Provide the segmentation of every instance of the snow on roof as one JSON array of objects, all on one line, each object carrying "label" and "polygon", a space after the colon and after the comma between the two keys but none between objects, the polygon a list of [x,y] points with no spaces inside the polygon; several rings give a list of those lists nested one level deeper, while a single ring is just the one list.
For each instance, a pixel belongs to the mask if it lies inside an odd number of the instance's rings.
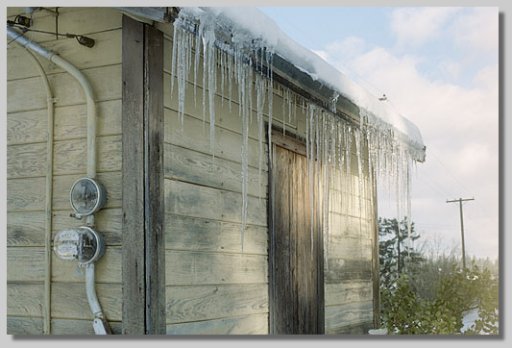
[{"label": "snow on roof", "polygon": [[354,82],[315,53],[299,44],[284,33],[275,22],[258,9],[250,7],[182,7],[181,13],[201,21],[214,21],[219,25],[231,27],[233,36],[232,42],[252,42],[257,41],[275,54],[280,56],[302,71],[306,72],[313,80],[317,80],[375,116],[378,123],[382,122],[393,127],[404,135],[412,146],[421,151],[425,148],[420,131],[413,123],[398,113],[387,103],[382,101]]}]

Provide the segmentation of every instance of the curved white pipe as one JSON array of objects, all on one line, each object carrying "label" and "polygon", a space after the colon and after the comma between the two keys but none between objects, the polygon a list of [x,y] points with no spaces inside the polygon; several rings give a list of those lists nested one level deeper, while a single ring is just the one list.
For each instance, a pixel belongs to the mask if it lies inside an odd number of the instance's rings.
[{"label": "curved white pipe", "polygon": [[84,74],[77,68],[66,60],[57,55],[55,52],[51,51],[28,39],[19,32],[10,27],[7,27],[7,36],[22,46],[32,51],[54,63],[62,68],[76,79],[80,84],[85,94],[87,109],[87,176],[94,179],[96,175],[96,108],[92,86]]},{"label": "curved white pipe", "polygon": [[[96,175],[96,107],[92,87],[85,75],[77,68],[66,60],[62,58],[55,53],[26,38],[19,32],[10,27],[7,27],[7,34],[9,38],[29,50],[47,59],[62,68],[76,79],[81,85],[85,95],[87,108],[87,176],[94,179]],[[95,268],[93,263],[86,267],[86,288],[87,298],[92,312],[95,318],[95,332],[96,330],[96,319],[104,320],[102,310],[96,295],[95,286]],[[94,215],[87,216],[87,224],[94,225]]]},{"label": "curved white pipe", "polygon": [[46,220],[45,233],[45,262],[46,268],[44,286],[44,316],[43,324],[44,334],[49,335],[51,332],[51,322],[50,318],[51,298],[51,252],[52,224],[53,215],[52,217],[53,169],[53,144],[54,122],[54,105],[55,101],[53,95],[46,73],[40,63],[35,56],[33,52],[27,49],[26,51],[32,58],[39,72],[44,85],[47,96],[47,147],[47,163],[45,203]]}]

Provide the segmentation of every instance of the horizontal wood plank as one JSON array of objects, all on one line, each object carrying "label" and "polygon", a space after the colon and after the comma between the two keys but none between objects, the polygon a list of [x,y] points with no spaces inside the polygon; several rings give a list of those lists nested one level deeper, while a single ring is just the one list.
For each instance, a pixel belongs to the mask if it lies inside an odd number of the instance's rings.
[{"label": "horizontal wood plank", "polygon": [[[84,283],[65,283],[53,282],[52,284],[51,305],[52,303],[51,313],[52,319],[83,319],[92,320],[93,316],[90,310],[86,295]],[[99,301],[107,320],[121,321],[122,295],[122,288],[121,284],[96,284],[96,290]]]},{"label": "horizontal wood plank", "polygon": [[327,258],[326,263],[324,276],[326,284],[337,284],[349,281],[369,281],[373,278],[372,271],[372,260],[347,260],[339,258]]},{"label": "horizontal wood plank", "polygon": [[[115,247],[107,247],[103,256],[99,261],[95,263],[95,277],[97,283],[121,283],[121,248]],[[85,270],[79,267],[78,266],[77,262],[71,262],[62,260],[56,257],[55,253],[52,253],[52,281],[64,283],[69,282],[85,282]]]},{"label": "horizontal wood plank", "polygon": [[211,319],[232,317],[256,313],[262,313],[268,311],[268,289],[266,284],[248,284],[240,285],[217,285],[195,286],[181,286],[175,287],[171,286],[166,288],[166,308],[167,324],[204,320]]},{"label": "horizontal wood plank", "polygon": [[46,266],[44,261],[45,259],[45,251],[44,247],[7,247],[7,281],[15,282],[16,281],[44,281],[45,273]]},{"label": "horizontal wood plank", "polygon": [[7,282],[7,316],[18,316],[34,318],[42,318],[43,314],[44,298],[44,287],[43,283],[20,284]]},{"label": "horizontal wood plank", "polygon": [[[54,139],[59,140],[82,138],[87,136],[87,109],[85,104],[79,105],[57,107],[55,110],[55,122]],[[121,134],[121,99],[96,102],[97,112],[97,127],[96,131],[98,136],[113,135],[117,135]]]},{"label": "horizontal wood plank", "polygon": [[46,176],[47,158],[47,143],[32,143],[34,144],[13,145],[7,146],[7,178],[16,178]]},{"label": "horizontal wood plank", "polygon": [[[197,152],[192,150],[169,144],[165,144],[164,149],[164,163],[165,177],[191,183],[238,192],[242,192],[242,185],[241,164],[219,158],[214,158],[210,155]],[[266,197],[267,192],[267,172],[250,167],[248,171],[248,193],[255,196],[262,197]]]},{"label": "horizontal wood plank", "polygon": [[[97,7],[59,7],[59,33],[76,33],[88,36],[97,33],[121,28],[121,12],[113,8]],[[55,15],[47,11],[36,11],[33,15],[34,22],[32,28],[38,30],[55,32]],[[30,39],[39,42],[55,41],[55,36],[36,32],[28,32],[24,35]],[[19,10],[10,10],[9,13],[24,14],[24,9]],[[53,10],[56,8],[49,8]]]},{"label": "horizontal wood plank", "polygon": [[44,246],[45,236],[45,231],[46,213],[42,212],[32,212],[28,213],[24,212],[9,212],[7,215],[7,246]]},{"label": "horizontal wood plank", "polygon": [[346,304],[356,302],[361,302],[372,301],[373,292],[372,289],[373,283],[370,281],[348,281],[337,284],[325,284],[325,302],[327,307],[328,306]]},{"label": "horizontal wood plank", "polygon": [[[87,162],[87,147],[86,138],[81,139],[57,141],[54,146],[54,175],[59,175],[74,174],[86,172]],[[104,136],[96,138],[97,154],[97,162],[96,167],[98,172],[120,171],[122,164],[122,146],[120,134],[113,136]]]},{"label": "horizontal wood plank", "polygon": [[16,211],[45,210],[45,177],[40,177],[38,178],[14,179],[7,179],[7,212]]},{"label": "horizontal wood plank", "polygon": [[[18,112],[31,110],[44,109],[47,107],[47,99],[46,92],[39,77],[27,78],[29,79],[16,80],[7,82],[7,112]],[[114,65],[81,70],[91,84],[95,94],[96,101],[101,101],[112,100],[121,98],[121,64]],[[82,88],[76,79],[67,73],[60,73],[48,76],[49,82],[53,90],[54,98],[56,98],[55,106],[67,106],[72,105],[85,104],[85,99]],[[30,94],[30,98],[26,97]]]},{"label": "horizontal wood plank", "polygon": [[[167,213],[197,217],[229,222],[241,222],[242,195],[238,193],[195,185],[172,180],[165,180],[165,207]],[[267,226],[266,213],[266,200],[249,196],[248,200],[247,223],[260,226]]]},{"label": "horizontal wood plank", "polygon": [[[92,320],[86,320],[64,319],[54,319],[51,321],[52,335],[64,335],[62,336],[71,335],[75,336],[80,335],[95,335],[93,324]],[[111,321],[107,320],[108,324],[113,334],[120,335],[122,330],[122,323],[118,321]]]},{"label": "horizontal wood plank", "polygon": [[[182,127],[178,118],[177,112],[169,109],[164,109],[164,141],[185,148],[191,149],[206,154],[211,155],[209,132],[209,123],[187,115],[184,116],[184,123]],[[242,135],[216,126],[215,129],[215,138],[214,151],[215,157],[226,159],[235,162],[241,163],[241,149]],[[248,165],[258,169],[259,163],[259,148],[258,141],[253,139],[248,139]],[[261,168],[266,170],[266,158],[263,154],[263,159]],[[266,151],[265,141],[263,138],[263,151]]]},{"label": "horizontal wood plank", "polygon": [[[232,223],[170,214],[166,216],[165,241],[167,249],[181,250],[200,251],[235,252],[242,252],[240,238],[241,225],[237,223]],[[267,251],[267,228],[258,226],[248,225],[244,235],[244,249],[245,253],[266,255]]]},{"label": "horizontal wood plank", "polygon": [[341,331],[345,328],[349,326],[366,323],[373,323],[373,305],[372,301],[354,303],[336,306],[327,306],[325,309],[325,316],[326,334],[335,334]]},{"label": "horizontal wood plank", "polygon": [[25,112],[13,113],[7,113],[7,145],[15,144],[19,144],[39,142],[46,142],[47,138],[47,129],[48,125],[47,112],[48,114],[47,108],[43,108],[43,109]]},{"label": "horizontal wood plank", "polygon": [[165,256],[166,262],[166,285],[227,284],[236,284],[267,283],[267,260],[266,256],[243,254],[231,254],[196,252],[168,251]]},{"label": "horizontal wood plank", "polygon": [[170,335],[264,335],[268,334],[268,314],[254,314],[239,317],[219,319],[187,323],[167,325],[167,334]]},{"label": "horizontal wood plank", "polygon": [[[75,38],[60,38],[57,40],[47,41],[42,45],[47,49],[56,52],[70,62],[79,69],[84,69],[94,67],[121,63],[121,43],[120,39],[121,35],[121,29],[95,33],[87,37],[96,41],[92,48],[80,45]],[[39,76],[39,72],[36,68],[32,58],[25,49],[13,44],[13,48],[8,50],[7,55],[7,81],[18,79]],[[38,56],[38,59],[47,75],[65,71],[63,69],[47,60]],[[47,35],[46,38],[52,38],[52,35]],[[37,24],[36,20],[33,24]]]},{"label": "horizontal wood plank", "polygon": [[19,336],[38,335],[43,335],[43,319],[36,317],[19,317],[7,315],[7,335]]}]

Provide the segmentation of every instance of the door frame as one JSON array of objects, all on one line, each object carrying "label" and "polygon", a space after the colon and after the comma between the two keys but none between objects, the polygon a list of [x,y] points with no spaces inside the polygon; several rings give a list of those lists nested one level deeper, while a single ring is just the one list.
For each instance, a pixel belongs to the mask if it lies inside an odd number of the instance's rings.
[{"label": "door frame", "polygon": [[[273,158],[269,152],[268,157],[268,209],[267,213],[269,236],[269,254],[268,258],[269,276],[269,333],[275,335],[283,334],[278,331],[276,320],[276,311],[278,310],[277,301],[282,301],[277,290],[276,278],[274,272],[276,263],[275,258],[277,252],[274,237],[274,221],[273,212],[274,180]],[[317,297],[318,295],[316,319],[317,325],[317,334],[325,334],[325,309],[324,286],[324,254],[323,231],[317,218],[317,223],[315,228],[317,232],[315,237],[318,249],[317,258],[318,269],[317,282]],[[276,127],[272,127],[272,147],[268,150],[274,152],[274,146],[279,146],[297,154],[307,158],[306,143],[305,139],[297,136],[285,135],[283,131]],[[315,209],[319,208],[318,204],[315,204]]]},{"label": "door frame", "polygon": [[163,103],[163,33],[152,26],[123,15],[122,24],[122,216],[122,333],[130,335],[165,334],[165,277],[164,222],[163,127],[164,112]]}]

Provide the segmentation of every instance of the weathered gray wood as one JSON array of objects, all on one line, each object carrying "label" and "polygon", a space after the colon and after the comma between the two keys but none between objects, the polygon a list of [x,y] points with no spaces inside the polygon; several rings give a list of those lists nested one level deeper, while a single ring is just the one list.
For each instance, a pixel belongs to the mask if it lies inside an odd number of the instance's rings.
[{"label": "weathered gray wood", "polygon": [[[241,224],[198,218],[168,214],[166,218],[165,237],[166,248],[176,250],[204,251],[221,252],[242,252],[240,238]],[[266,227],[248,225],[244,234],[244,253],[253,254],[267,255],[267,240],[268,236]]]},{"label": "weathered gray wood", "polygon": [[[73,106],[56,107],[55,112],[55,127],[54,136],[56,140],[61,140],[81,138],[86,138],[87,129],[85,126],[87,123],[86,105],[75,105]],[[121,99],[115,99],[96,103],[97,111],[97,136],[116,135],[121,135]]]},{"label": "weathered gray wood", "polygon": [[44,247],[7,247],[7,263],[9,266],[7,269],[7,280],[12,282],[15,281],[43,281],[45,276]]},{"label": "weathered gray wood", "polygon": [[8,282],[6,287],[7,291],[7,316],[19,316],[35,318],[42,320],[43,313],[42,309],[43,309],[44,288],[43,283],[34,283],[26,284],[12,283]]},{"label": "weathered gray wood", "polygon": [[122,296],[123,306],[122,310],[123,334],[134,335],[145,335],[145,308],[146,304],[145,283],[144,226],[144,113],[143,107],[144,103],[144,53],[143,49],[144,41],[143,24],[123,15],[122,54],[123,61],[122,78],[122,123],[123,141],[122,190],[123,226],[123,253],[122,268],[123,290]]},{"label": "weathered gray wood", "polygon": [[167,325],[167,334],[170,335],[259,335],[268,334],[268,316],[265,312],[261,314],[255,314],[231,318],[227,318],[204,321],[178,324],[173,324]]},{"label": "weathered gray wood", "polygon": [[36,335],[43,335],[43,322],[42,318],[30,317],[17,317],[9,315],[7,318],[7,334],[15,336]]},{"label": "weathered gray wood", "polygon": [[[17,112],[47,108],[46,93],[42,87],[39,77],[10,81],[7,84],[7,112]],[[90,68],[82,71],[91,84],[94,91],[97,96],[96,101],[104,101],[117,99],[121,99],[121,64],[108,66]],[[53,88],[54,95],[57,101],[56,106],[65,106],[81,104],[85,103],[84,95],[82,88],[76,79],[67,73],[58,73],[48,77],[50,83]],[[28,94],[32,98],[26,98]]]},{"label": "weathered gray wood", "polygon": [[353,281],[349,281],[333,284],[325,284],[325,305],[328,306],[346,304],[356,302],[361,302],[372,301],[373,296],[372,285],[372,281],[368,280],[364,281],[359,281],[355,280]]},{"label": "weathered gray wood", "polygon": [[268,291],[267,284],[237,284],[235,285],[217,285],[195,286],[173,286],[167,287],[166,299],[167,315],[167,324],[233,317],[257,313],[265,313],[268,309]]},{"label": "weathered gray wood", "polygon": [[340,283],[344,281],[365,280],[372,280],[372,260],[347,260],[340,258],[330,258],[326,260],[325,279],[325,284]]},{"label": "weathered gray wood", "polygon": [[295,332],[296,299],[297,295],[296,290],[296,285],[293,278],[296,259],[292,259],[295,253],[295,243],[290,232],[290,205],[294,203],[290,199],[290,188],[289,181],[285,179],[290,178],[290,159],[286,150],[276,151],[273,158],[275,162],[272,173],[272,181],[274,198],[271,200],[276,204],[271,208],[274,213],[273,218],[273,225],[270,231],[271,234],[272,254],[268,256],[272,259],[272,264],[270,284],[273,295],[271,302],[272,307],[270,321],[273,334],[290,334]]},{"label": "weathered gray wood", "polygon": [[260,255],[196,252],[166,251],[166,285],[195,285],[218,284],[236,284],[267,283],[267,262],[266,257]]},{"label": "weathered gray wood", "polygon": [[329,225],[331,228],[332,232],[329,237],[334,240],[339,240],[340,244],[346,238],[358,238],[360,235],[366,238],[370,238],[369,231],[370,233],[370,228],[369,221],[366,219],[353,216],[345,214],[341,214],[330,212],[329,217]]},{"label": "weathered gray wood", "polygon": [[336,306],[326,306],[325,311],[326,333],[330,334],[334,334],[341,331],[347,327],[367,323],[371,325],[373,321],[373,301],[368,301],[364,302],[359,302]]},{"label": "weathered gray wood", "polygon": [[[102,209],[95,214],[95,224],[96,228],[102,235],[105,241],[105,244],[109,246],[121,246],[122,236],[122,210],[119,208],[106,209]],[[69,216],[70,211],[62,210],[60,211],[54,211],[53,216],[53,232],[56,233],[61,230],[73,227],[79,227],[84,225],[84,220],[78,220]]]},{"label": "weathered gray wood", "polygon": [[13,145],[7,146],[7,178],[14,178],[33,177],[44,176],[46,172],[46,143],[32,143],[34,144]]},{"label": "weathered gray wood", "polygon": [[[166,143],[164,147],[164,151],[165,177],[171,179],[222,189],[238,192],[242,192],[242,187],[241,164],[219,158],[214,158],[210,155]],[[267,181],[267,176],[265,171],[259,172],[257,168],[250,167],[248,171],[248,194],[260,197],[266,197]]]},{"label": "weathered gray wood", "polygon": [[[59,7],[59,32],[64,33],[77,33],[88,36],[97,33],[121,28],[121,13],[115,9],[102,7]],[[34,29],[55,32],[55,18],[52,13],[45,11],[38,11],[33,14],[34,23],[37,23]],[[25,35],[29,38],[38,42],[54,41],[56,36],[35,32],[27,32]],[[17,8],[9,13],[21,14],[25,12],[22,8]]]},{"label": "weathered gray wood", "polygon": [[272,143],[293,152],[299,154],[303,156],[307,156],[307,151],[306,146],[303,140],[297,139],[297,140],[289,136],[283,135],[281,131],[278,131],[274,129],[272,131]]},{"label": "weathered gray wood", "polygon": [[[176,145],[209,155],[211,156],[209,134],[209,123],[188,115],[184,115],[184,126],[182,127],[177,116],[177,112],[166,108],[164,109],[165,121],[165,142]],[[215,126],[215,142],[214,147],[215,157],[241,163],[241,154],[240,145],[242,140],[241,135],[235,132]],[[258,169],[259,156],[258,151],[258,141],[253,139],[248,139],[248,162],[249,166]],[[265,161],[262,167],[266,171]]]},{"label": "weathered gray wood", "polygon": [[46,142],[47,132],[47,108],[39,110],[26,112],[12,113],[7,113],[7,145],[16,144],[20,144],[38,142]]},{"label": "weathered gray wood", "polygon": [[[274,188],[273,226],[271,230],[271,242],[274,246],[271,250],[272,266],[271,289],[273,309],[271,311],[271,326],[274,334],[310,334],[323,333],[323,289],[323,276],[322,251],[319,246],[322,242],[320,228],[315,211],[311,215],[311,194],[306,176],[307,170],[307,161],[305,157],[282,147],[275,146],[272,177]],[[315,210],[320,208],[315,202]]]},{"label": "weathered gray wood", "polygon": [[[122,283],[121,275],[122,249],[117,247],[106,247],[105,254],[95,265],[95,277],[97,283]],[[65,261],[60,259],[52,252],[52,282],[85,282],[85,270],[77,268],[77,264],[74,262]]]},{"label": "weathered gray wood", "polygon": [[39,178],[13,179],[7,179],[7,212],[24,211],[44,210],[45,198],[45,180],[44,176]]},{"label": "weathered gray wood", "polygon": [[7,215],[7,246],[44,246],[45,235],[44,230],[46,214],[42,211],[40,212],[32,212],[28,214],[21,212],[9,212]]},{"label": "weathered gray wood", "polygon": [[[53,186],[54,190],[53,195],[53,211],[63,210],[71,214],[72,210],[69,200],[69,192],[74,182],[80,178],[86,176],[85,172],[81,174],[65,175],[54,176],[54,182]],[[122,189],[121,172],[107,172],[105,173],[98,173],[97,180],[105,186],[107,193],[107,201],[104,208],[120,208],[122,200]]]},{"label": "weathered gray wood", "polygon": [[[95,335],[94,328],[93,330],[92,320],[85,320],[63,319],[54,319],[51,323],[52,330],[51,335],[73,335],[77,336],[90,335]],[[108,320],[109,326],[113,334],[122,334],[122,322]]]},{"label": "weathered gray wood", "polygon": [[[86,171],[86,167],[87,163],[84,159],[87,153],[86,138],[81,139],[56,141],[54,145],[54,175],[61,175],[82,173]],[[105,136],[97,137],[97,172],[121,171],[121,152],[122,145],[121,140],[121,136],[116,135],[114,136]]]},{"label": "weathered gray wood", "polygon": [[328,248],[328,257],[334,259],[354,260],[365,261],[372,261],[372,244],[370,240],[359,238],[346,237],[344,238],[336,238],[333,236],[329,243]]},{"label": "weathered gray wood", "polygon": [[[47,108],[23,112],[7,113],[7,141],[8,145],[13,145],[31,143],[41,143],[46,142],[47,128]],[[59,140],[82,138],[86,138],[86,105],[74,105],[72,106],[56,107],[54,116],[55,120],[54,139]],[[121,134],[121,100],[112,100],[97,103],[97,136]]]},{"label": "weathered gray wood", "polygon": [[[172,180],[165,180],[165,191],[166,197],[165,204],[166,212],[169,213],[194,217],[206,218],[216,220],[230,222],[241,222],[242,195],[239,193],[190,184]],[[262,226],[266,226],[266,200],[248,196],[248,203],[247,223]]]},{"label": "weathered gray wood", "polygon": [[[52,319],[87,319],[92,321],[93,317],[87,299],[84,283],[67,283],[53,282],[52,285],[51,313]],[[123,300],[122,297],[122,284],[104,284],[98,283],[96,287],[97,296],[105,315],[108,320],[117,321],[121,321]]]},{"label": "weathered gray wood", "polygon": [[[221,94],[220,87],[215,96],[215,102],[216,114],[215,125],[238,134],[242,134],[242,125],[241,118],[239,114],[239,106],[237,92],[236,81],[233,81],[233,94],[230,99],[226,84],[224,95]],[[203,90],[199,83],[202,78],[202,71],[198,77],[196,86],[191,81],[187,81],[185,92],[185,112],[189,117],[193,117],[209,124],[209,115],[207,114],[203,118],[202,99]],[[178,94],[177,81],[174,81],[175,87],[172,94],[170,88],[171,79],[169,74],[164,73],[164,105],[166,110],[178,112]],[[254,109],[251,115],[254,126],[249,127],[248,135],[250,139],[258,140],[258,128],[256,125],[256,109]],[[274,114],[277,120],[281,111],[281,104],[279,104],[279,98],[276,97],[274,107],[278,113]],[[269,119],[265,110],[263,114],[264,120]],[[217,82],[221,80],[221,76],[218,76]],[[188,124],[186,119],[183,126]],[[256,100],[255,94],[252,100]],[[210,134],[207,131],[206,136]],[[193,81],[193,73],[191,75]],[[292,127],[288,124],[287,127]]]},{"label": "weathered gray wood", "polygon": [[[91,48],[83,46],[78,44],[75,38],[60,38],[56,41],[54,36],[48,35],[44,38],[53,38],[53,41],[48,41],[43,44],[45,48],[57,52],[75,65],[78,69],[84,69],[99,66],[117,64],[121,63],[121,48],[119,44],[121,35],[121,30],[112,30],[104,32],[97,32],[87,36],[95,40],[95,45]],[[14,64],[9,64],[7,70],[7,81],[38,76],[38,70],[33,68],[33,63],[24,48],[14,45],[13,48],[8,50],[7,60],[11,62],[17,62]],[[63,71],[63,69],[47,60],[42,58],[38,58],[43,68],[48,75]],[[21,65],[25,69],[19,69]]]},{"label": "weathered gray wood", "polygon": [[146,334],[165,334],[166,329],[165,322],[165,256],[164,223],[165,214],[164,203],[164,165],[163,154],[164,150],[163,143],[164,138],[163,81],[162,73],[163,69],[163,34],[156,29],[148,25],[144,25],[144,91],[145,95],[144,102],[144,164],[145,196],[144,200],[145,208],[145,267],[146,303],[146,317],[145,330]]}]

